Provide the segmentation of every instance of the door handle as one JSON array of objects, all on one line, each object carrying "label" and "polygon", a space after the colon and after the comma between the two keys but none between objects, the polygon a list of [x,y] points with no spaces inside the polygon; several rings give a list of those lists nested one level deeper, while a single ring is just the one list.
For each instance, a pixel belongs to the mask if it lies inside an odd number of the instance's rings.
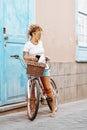
[{"label": "door handle", "polygon": [[6,27],[3,27],[3,28],[4,40],[8,40],[8,36],[6,34]]},{"label": "door handle", "polygon": [[6,27],[3,27],[3,34],[6,34]]},{"label": "door handle", "polygon": [[8,36],[4,36],[4,40],[8,40]]}]

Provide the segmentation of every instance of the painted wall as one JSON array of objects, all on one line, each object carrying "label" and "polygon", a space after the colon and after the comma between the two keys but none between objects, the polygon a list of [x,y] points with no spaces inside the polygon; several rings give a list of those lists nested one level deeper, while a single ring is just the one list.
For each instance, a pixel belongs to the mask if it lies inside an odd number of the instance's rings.
[{"label": "painted wall", "polygon": [[51,61],[64,62],[74,62],[75,60],[76,46],[75,33],[75,0],[36,0],[36,23],[40,25],[43,29],[44,31],[42,36],[42,40],[43,40],[46,53],[47,56],[51,56],[49,57],[53,60]]}]

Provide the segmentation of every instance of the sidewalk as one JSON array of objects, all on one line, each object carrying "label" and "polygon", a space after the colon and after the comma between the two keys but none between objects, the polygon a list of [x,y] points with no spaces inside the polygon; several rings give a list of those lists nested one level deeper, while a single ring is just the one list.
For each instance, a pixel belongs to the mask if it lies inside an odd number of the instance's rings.
[{"label": "sidewalk", "polygon": [[0,116],[0,130],[37,130],[35,129],[40,130],[87,130],[87,99],[85,100],[81,100],[76,102],[68,103],[60,105],[59,106],[57,114],[55,118],[50,117],[49,114],[50,116],[50,111],[48,107],[40,108],[36,119],[33,121],[29,121],[27,116],[26,111],[14,113],[6,115]]}]

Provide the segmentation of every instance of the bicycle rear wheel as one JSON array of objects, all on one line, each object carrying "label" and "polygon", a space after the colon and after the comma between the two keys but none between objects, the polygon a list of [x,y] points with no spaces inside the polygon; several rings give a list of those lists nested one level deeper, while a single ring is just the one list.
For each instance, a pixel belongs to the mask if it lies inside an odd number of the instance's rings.
[{"label": "bicycle rear wheel", "polygon": [[[54,103],[55,111],[57,111],[58,107],[58,89],[53,79],[50,79],[50,85],[51,89],[54,99]],[[50,104],[51,100],[48,99],[47,102],[48,105],[51,111],[52,111],[52,108]]]},{"label": "bicycle rear wheel", "polygon": [[39,107],[39,103],[40,91],[38,86],[39,86],[38,82],[36,79],[32,80],[31,79],[30,84],[28,79],[28,92],[27,105],[27,113],[29,120],[33,121],[35,119],[38,112]]}]

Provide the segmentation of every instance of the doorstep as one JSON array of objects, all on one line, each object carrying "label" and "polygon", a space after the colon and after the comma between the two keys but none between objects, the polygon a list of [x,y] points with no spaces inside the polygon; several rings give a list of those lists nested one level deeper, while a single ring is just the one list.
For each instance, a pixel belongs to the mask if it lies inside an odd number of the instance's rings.
[{"label": "doorstep", "polygon": [[20,103],[14,104],[2,106],[0,108],[0,115],[6,114],[9,113],[22,111],[26,110],[26,102],[22,102]]}]

